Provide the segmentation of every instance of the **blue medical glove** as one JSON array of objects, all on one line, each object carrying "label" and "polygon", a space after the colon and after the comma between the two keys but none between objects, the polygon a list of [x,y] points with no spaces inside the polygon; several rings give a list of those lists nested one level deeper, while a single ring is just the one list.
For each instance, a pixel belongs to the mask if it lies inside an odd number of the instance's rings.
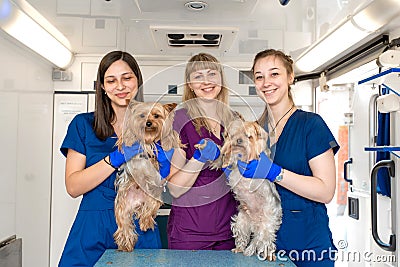
[{"label": "blue medical glove", "polygon": [[274,182],[276,178],[280,173],[282,169],[280,166],[272,162],[266,154],[262,152],[258,160],[251,160],[250,162],[246,163],[238,159],[238,168],[243,177],[250,178],[267,179],[272,182]]},{"label": "blue medical glove", "polygon": [[169,174],[170,173],[171,159],[173,155],[174,151],[174,148],[171,149],[167,151],[164,151],[160,144],[156,143],[157,155],[157,160],[159,163],[159,171],[162,178],[162,179],[166,178]]},{"label": "blue medical glove", "polygon": [[138,142],[136,142],[131,146],[127,146],[123,144],[122,147],[122,152],[121,152],[117,149],[109,154],[109,157],[111,165],[115,168],[119,168],[122,164],[129,160],[138,154],[143,152],[142,148]]},{"label": "blue medical glove", "polygon": [[[196,149],[193,155],[193,158],[203,163],[205,163],[207,161],[212,161],[218,158],[220,154],[220,151],[218,147],[213,141],[208,139],[206,145],[203,149]],[[203,144],[207,141],[204,139],[203,139],[199,141],[198,144]]]},{"label": "blue medical glove", "polygon": [[229,176],[232,171],[232,166],[230,165],[224,168],[222,168],[222,172],[223,171],[225,175],[227,180],[229,180]]}]

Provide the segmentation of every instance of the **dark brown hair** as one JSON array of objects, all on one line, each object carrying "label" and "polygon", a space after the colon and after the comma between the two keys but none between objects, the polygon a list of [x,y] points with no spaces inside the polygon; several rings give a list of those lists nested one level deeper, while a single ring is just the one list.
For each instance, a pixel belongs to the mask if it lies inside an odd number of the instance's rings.
[{"label": "dark brown hair", "polygon": [[96,94],[94,117],[94,121],[93,128],[97,137],[102,140],[104,140],[114,134],[114,130],[112,123],[116,120],[116,116],[111,104],[111,101],[107,95],[105,94],[103,89],[104,85],[104,76],[110,65],[119,60],[125,61],[130,67],[137,78],[138,86],[138,91],[134,99],[137,101],[143,102],[143,81],[141,72],[139,66],[137,62],[132,55],[126,52],[120,51],[112,51],[105,55],[102,59],[99,65],[97,74],[97,78],[95,86]]}]

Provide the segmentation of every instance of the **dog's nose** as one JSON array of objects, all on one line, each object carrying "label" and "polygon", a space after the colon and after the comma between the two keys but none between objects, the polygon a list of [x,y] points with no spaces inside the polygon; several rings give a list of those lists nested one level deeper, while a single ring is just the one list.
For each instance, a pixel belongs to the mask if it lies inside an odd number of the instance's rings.
[{"label": "dog's nose", "polygon": [[238,140],[237,138],[237,142],[236,140],[237,145],[241,145],[243,143],[243,139],[239,138]]},{"label": "dog's nose", "polygon": [[151,127],[152,126],[152,122],[151,121],[147,121],[146,123],[146,127]]}]

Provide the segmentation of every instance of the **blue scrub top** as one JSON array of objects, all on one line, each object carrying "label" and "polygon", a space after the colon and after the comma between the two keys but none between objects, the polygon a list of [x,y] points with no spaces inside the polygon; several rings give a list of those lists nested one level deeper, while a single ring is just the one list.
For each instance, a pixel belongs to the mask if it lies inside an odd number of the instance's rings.
[{"label": "blue scrub top", "polygon": [[[277,184],[276,186],[281,198],[283,213],[282,224],[277,234],[277,251],[283,250],[289,253],[293,256],[301,255],[306,249],[315,252],[317,257],[329,258],[329,252],[333,252],[336,248],[333,243],[332,234],[329,228],[329,221],[325,204],[313,201],[300,196]],[[317,114],[300,110],[296,110],[288,120],[276,144],[271,147],[273,162],[288,170],[301,175],[312,176],[312,172],[308,162],[313,158],[332,148],[334,153],[338,152],[339,146],[328,127],[321,117]],[[304,266],[315,266],[310,263],[304,263]],[[331,266],[329,263],[317,265],[320,266]],[[298,266],[302,266],[300,262],[295,262]],[[326,249],[326,253],[320,254]],[[269,127],[264,127],[267,131]]]},{"label": "blue scrub top", "polygon": [[[116,176],[116,172],[114,172],[98,186],[92,190],[84,194],[76,217],[71,229],[58,266],[93,266],[105,251],[107,249],[116,249],[117,247],[113,239],[113,235],[117,228],[114,211],[114,202],[116,195],[114,184]],[[105,140],[98,139],[93,130],[94,112],[77,114],[69,125],[67,133],[60,150],[64,156],[67,156],[68,149],[72,149],[86,156],[86,168],[98,162],[116,148],[115,144],[117,140],[117,136],[115,134]],[[140,230],[137,220],[135,220],[136,227],[136,231],[140,236],[134,248],[161,248],[161,242],[158,228],[156,226],[154,231],[150,230],[144,232]]]}]

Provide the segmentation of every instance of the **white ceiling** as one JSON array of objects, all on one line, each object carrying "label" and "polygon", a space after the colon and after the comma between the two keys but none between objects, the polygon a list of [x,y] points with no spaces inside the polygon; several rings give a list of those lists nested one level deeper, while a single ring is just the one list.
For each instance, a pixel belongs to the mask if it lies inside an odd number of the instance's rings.
[{"label": "white ceiling", "polygon": [[[206,9],[200,12],[188,10],[184,4],[190,0],[38,0],[27,0],[35,8],[70,41],[72,51],[79,54],[102,54],[111,50],[118,49],[126,50],[136,55],[157,59],[176,57],[186,58],[194,52],[207,51],[220,57],[222,61],[251,61],[255,53],[262,49],[269,48],[276,48],[296,56],[317,38],[341,20],[372,0],[291,0],[288,5],[282,6],[278,0],[204,0],[208,5]],[[165,32],[178,27],[184,27],[188,31],[221,31],[223,35],[221,48],[208,48],[204,47],[192,48],[169,48],[166,44]],[[162,33],[155,33],[153,29],[163,29]]]}]

